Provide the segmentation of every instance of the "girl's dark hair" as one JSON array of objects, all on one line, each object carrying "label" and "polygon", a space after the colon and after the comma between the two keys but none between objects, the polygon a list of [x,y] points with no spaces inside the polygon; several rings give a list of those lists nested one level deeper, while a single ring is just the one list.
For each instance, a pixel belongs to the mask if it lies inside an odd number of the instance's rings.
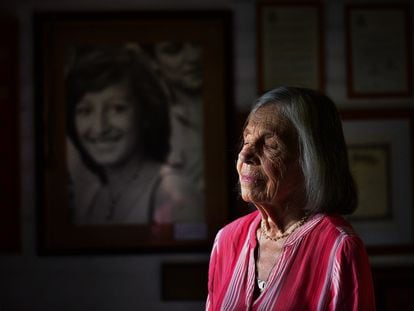
[{"label": "girl's dark hair", "polygon": [[162,162],[166,161],[170,148],[170,122],[168,102],[159,80],[149,65],[149,62],[139,50],[128,46],[83,46],[75,48],[68,66],[66,81],[67,115],[67,128],[68,134],[74,145],[78,149],[83,160],[87,166],[105,182],[106,180],[103,170],[90,156],[80,142],[75,126],[76,106],[85,94],[89,92],[96,92],[115,84],[125,82],[129,90],[129,95],[136,106],[137,115],[136,128],[138,135],[138,143],[143,156],[152,160]]}]

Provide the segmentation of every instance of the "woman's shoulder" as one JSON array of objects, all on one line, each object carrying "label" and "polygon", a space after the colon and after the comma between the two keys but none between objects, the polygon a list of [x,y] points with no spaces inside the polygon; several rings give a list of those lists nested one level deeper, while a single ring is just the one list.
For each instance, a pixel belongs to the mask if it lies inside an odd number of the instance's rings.
[{"label": "woman's shoulder", "polygon": [[334,230],[338,235],[342,235],[353,236],[357,235],[354,229],[350,223],[342,216],[340,215],[333,214],[331,215],[323,215],[322,218],[321,224],[328,230]]},{"label": "woman's shoulder", "polygon": [[314,235],[319,240],[325,239],[330,240],[334,243],[355,243],[359,244],[363,242],[352,226],[343,216],[339,215],[320,215],[320,220],[316,226],[315,225]]},{"label": "woman's shoulder", "polygon": [[[298,234],[299,238],[294,241],[303,241],[309,248],[301,248],[303,249],[312,250],[311,253],[315,252],[325,258],[331,258],[330,256],[335,253],[335,258],[350,256],[351,257],[356,254],[364,252],[365,247],[363,242],[351,225],[343,216],[337,215],[332,215],[318,214],[311,217],[308,222]],[[301,236],[303,240],[300,239]]]},{"label": "woman's shoulder", "polygon": [[366,260],[367,256],[366,247],[361,237],[357,233],[349,222],[342,216],[332,215],[323,217],[326,224],[327,228],[331,227],[336,234],[333,235],[336,247],[336,260],[343,260],[348,262],[355,261]]},{"label": "woman's shoulder", "polygon": [[229,223],[223,227],[220,231],[218,235],[218,239],[225,241],[230,241],[235,244],[238,241],[245,241],[252,223],[259,217],[259,211],[255,211],[244,216],[238,218]]}]

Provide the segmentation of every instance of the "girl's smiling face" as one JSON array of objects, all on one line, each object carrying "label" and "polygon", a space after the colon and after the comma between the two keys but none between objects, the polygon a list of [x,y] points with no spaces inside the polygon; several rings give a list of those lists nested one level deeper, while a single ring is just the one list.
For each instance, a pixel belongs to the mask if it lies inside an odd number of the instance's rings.
[{"label": "girl's smiling face", "polygon": [[137,112],[128,93],[126,83],[121,83],[109,86],[99,91],[86,93],[77,104],[75,114],[75,125],[79,140],[87,152],[98,165],[104,166],[115,166],[121,163],[131,155],[136,150],[138,135],[136,128]]}]

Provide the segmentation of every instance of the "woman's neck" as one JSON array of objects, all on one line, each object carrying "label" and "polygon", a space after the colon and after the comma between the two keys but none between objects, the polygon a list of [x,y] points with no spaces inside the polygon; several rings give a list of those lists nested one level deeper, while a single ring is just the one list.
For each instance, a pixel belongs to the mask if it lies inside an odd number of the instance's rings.
[{"label": "woman's neck", "polygon": [[291,227],[305,216],[305,211],[297,205],[291,205],[287,204],[282,206],[280,205],[256,204],[256,206],[260,213],[261,213],[263,225],[268,233],[275,236],[285,233]]}]

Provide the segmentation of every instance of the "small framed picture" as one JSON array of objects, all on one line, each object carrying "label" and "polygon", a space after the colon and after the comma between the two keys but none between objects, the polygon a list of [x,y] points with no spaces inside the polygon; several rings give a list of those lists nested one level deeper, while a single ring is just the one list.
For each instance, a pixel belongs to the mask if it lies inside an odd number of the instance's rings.
[{"label": "small framed picture", "polygon": [[230,71],[231,15],[226,11],[160,12],[40,13],[35,15],[35,23],[37,118],[37,139],[39,202],[39,224],[41,247],[44,252],[151,251],[204,248],[210,244],[218,229],[225,223],[228,211],[227,190],[227,148],[226,113],[232,105],[229,92]]},{"label": "small framed picture", "polygon": [[390,144],[385,143],[383,144],[372,144],[374,145],[364,144],[348,145],[348,152],[350,167],[358,189],[358,208],[355,213],[350,218],[354,220],[364,220],[391,219],[392,215],[391,205],[392,203],[390,183]]},{"label": "small framed picture", "polygon": [[347,73],[348,95],[351,98],[376,97],[388,97],[392,96],[407,97],[412,95],[412,74],[411,31],[408,5],[391,5],[348,5],[346,9],[346,34],[347,56]]},{"label": "small framed picture", "polygon": [[321,5],[312,3],[291,3],[259,2],[257,6],[257,52],[258,74],[258,88],[260,93],[284,85],[306,87],[320,90],[324,89],[323,34],[323,21]]},{"label": "small framed picture", "polygon": [[413,182],[412,178],[413,166],[412,162],[413,152],[413,127],[414,113],[410,111],[392,110],[388,111],[342,111],[344,134],[348,149],[350,167],[357,186],[359,199],[357,211],[349,219],[368,247],[372,251],[384,251],[397,248],[408,250],[413,250],[414,241],[413,210]]}]

